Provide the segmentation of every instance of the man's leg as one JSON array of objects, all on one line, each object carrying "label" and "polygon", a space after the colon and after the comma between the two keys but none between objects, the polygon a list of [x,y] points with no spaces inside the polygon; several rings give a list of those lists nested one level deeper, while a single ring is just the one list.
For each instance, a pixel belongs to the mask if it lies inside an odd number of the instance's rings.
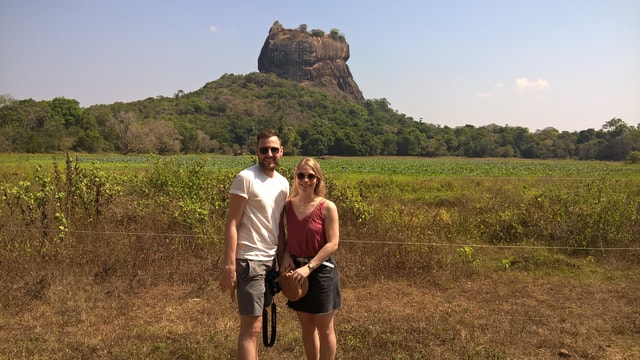
[{"label": "man's leg", "polygon": [[259,338],[262,328],[262,316],[241,316],[240,327],[240,331],[238,339],[238,358],[241,360],[258,360],[258,350]]},{"label": "man's leg", "polygon": [[238,338],[238,358],[242,360],[254,360],[258,359],[258,350],[259,340],[262,329],[262,313],[265,302],[265,273],[271,266],[272,261],[255,261],[238,259],[236,263],[236,268],[238,280],[237,297],[240,316],[240,330]]}]

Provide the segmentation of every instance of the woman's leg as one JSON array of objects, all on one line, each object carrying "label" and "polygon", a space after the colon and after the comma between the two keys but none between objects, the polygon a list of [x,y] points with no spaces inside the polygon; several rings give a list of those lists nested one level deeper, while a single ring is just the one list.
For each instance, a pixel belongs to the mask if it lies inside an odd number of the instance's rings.
[{"label": "woman's leg", "polygon": [[319,347],[320,343],[316,326],[316,316],[312,314],[308,313],[301,312],[297,312],[298,317],[301,325],[302,331],[302,336],[306,357],[309,360],[318,360],[320,355]]},{"label": "woman's leg", "polygon": [[334,328],[334,311],[328,314],[318,315],[315,316],[315,320],[319,341],[320,356],[319,359],[324,360],[331,360],[335,358],[337,349],[337,343]]}]

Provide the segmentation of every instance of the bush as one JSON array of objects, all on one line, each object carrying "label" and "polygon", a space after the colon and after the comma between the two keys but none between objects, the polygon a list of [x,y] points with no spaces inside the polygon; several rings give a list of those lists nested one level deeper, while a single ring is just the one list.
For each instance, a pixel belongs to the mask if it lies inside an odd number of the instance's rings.
[{"label": "bush", "polygon": [[627,163],[634,164],[640,164],[640,151],[633,151],[627,156],[626,161]]}]

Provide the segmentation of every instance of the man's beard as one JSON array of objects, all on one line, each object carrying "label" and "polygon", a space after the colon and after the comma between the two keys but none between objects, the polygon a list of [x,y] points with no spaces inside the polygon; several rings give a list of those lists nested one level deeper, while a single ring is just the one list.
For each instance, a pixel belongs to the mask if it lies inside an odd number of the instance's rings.
[{"label": "man's beard", "polygon": [[275,158],[271,159],[270,159],[262,158],[264,159],[260,159],[259,162],[260,167],[266,170],[275,170],[275,169],[279,164],[279,163]]}]

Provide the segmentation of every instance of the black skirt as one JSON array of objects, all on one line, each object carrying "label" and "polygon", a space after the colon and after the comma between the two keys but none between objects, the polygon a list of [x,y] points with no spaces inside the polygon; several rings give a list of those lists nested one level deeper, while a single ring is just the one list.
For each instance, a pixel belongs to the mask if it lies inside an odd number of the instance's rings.
[{"label": "black skirt", "polygon": [[[318,315],[330,313],[341,308],[341,293],[337,263],[333,257],[332,257],[325,262],[333,265],[333,267],[323,264],[318,264],[315,270],[311,272],[308,278],[309,284],[309,288],[307,294],[299,300],[287,302],[288,307],[296,311],[314,314]],[[297,268],[306,264],[294,258],[294,262]]]}]

